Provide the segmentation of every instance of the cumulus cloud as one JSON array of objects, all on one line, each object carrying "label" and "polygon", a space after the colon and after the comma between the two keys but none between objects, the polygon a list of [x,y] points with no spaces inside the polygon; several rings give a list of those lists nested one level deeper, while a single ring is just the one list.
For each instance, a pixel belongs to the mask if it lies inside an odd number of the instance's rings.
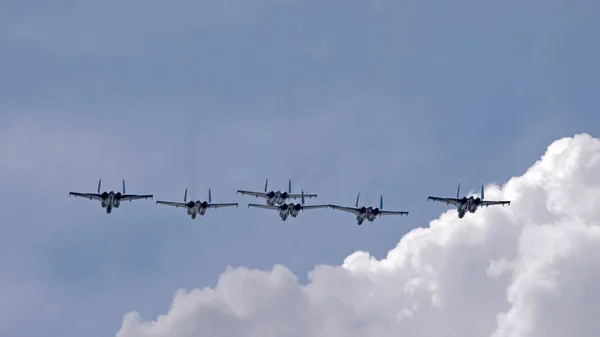
[{"label": "cumulus cloud", "polygon": [[521,176],[510,179],[504,186],[490,185],[486,186],[486,198],[513,200],[511,206],[486,208],[459,220],[455,210],[446,211],[426,228],[417,228],[406,234],[384,259],[377,260],[365,252],[356,252],[346,258],[341,266],[318,266],[310,273],[308,284],[300,284],[294,274],[284,266],[277,265],[270,271],[230,268],[221,275],[215,287],[177,292],[169,312],[152,321],[144,321],[137,312],[125,314],[118,337],[258,336],[339,337],[365,336],[382,337],[388,336],[535,337],[597,336],[600,332],[600,226],[600,140],[582,134],[558,140],[549,146],[543,157]]}]

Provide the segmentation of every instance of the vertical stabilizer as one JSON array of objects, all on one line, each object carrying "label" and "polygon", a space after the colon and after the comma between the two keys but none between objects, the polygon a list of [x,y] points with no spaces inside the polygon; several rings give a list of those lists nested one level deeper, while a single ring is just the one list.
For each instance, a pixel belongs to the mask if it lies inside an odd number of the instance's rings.
[{"label": "vertical stabilizer", "polygon": [[268,177],[265,182],[264,191],[266,193],[267,193],[268,183]]},{"label": "vertical stabilizer", "polygon": [[459,181],[457,189],[457,193],[456,198],[459,199],[460,197],[460,191],[461,181]]},{"label": "vertical stabilizer", "polygon": [[99,194],[100,194],[101,186],[101,178],[98,183],[97,192]]},{"label": "vertical stabilizer", "polygon": [[186,187],[184,194],[184,203],[188,202],[187,201],[187,189]]},{"label": "vertical stabilizer", "polygon": [[125,181],[123,178],[122,183],[122,194],[125,195],[126,193]]},{"label": "vertical stabilizer", "polygon": [[484,200],[484,185],[482,181],[481,186],[481,200]]},{"label": "vertical stabilizer", "polygon": [[381,212],[383,209],[383,195],[381,191],[380,193],[380,204],[379,209],[380,211],[379,214],[380,219],[382,215]]},{"label": "vertical stabilizer", "polygon": [[291,180],[289,180],[288,189],[288,194],[291,194],[292,193],[292,189]]},{"label": "vertical stabilizer", "polygon": [[211,193],[211,189],[209,187],[208,194],[208,202],[211,203],[212,201]]},{"label": "vertical stabilizer", "polygon": [[357,205],[359,205],[360,191],[359,189],[358,193],[355,206],[356,208],[360,207]]},{"label": "vertical stabilizer", "polygon": [[303,189],[301,191],[301,204],[304,205],[305,201],[305,199]]}]

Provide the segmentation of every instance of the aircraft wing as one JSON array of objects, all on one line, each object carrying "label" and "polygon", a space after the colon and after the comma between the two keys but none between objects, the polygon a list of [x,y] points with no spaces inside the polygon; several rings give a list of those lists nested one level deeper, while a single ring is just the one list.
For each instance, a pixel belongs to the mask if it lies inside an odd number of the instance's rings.
[{"label": "aircraft wing", "polygon": [[442,198],[429,196],[427,200],[431,200],[447,204],[448,205],[453,205],[457,207],[461,204],[459,199],[453,198]]},{"label": "aircraft wing", "polygon": [[[302,210],[314,209],[323,208],[328,208],[331,206],[329,205],[310,205],[306,206],[302,206]],[[305,196],[306,198],[306,195]]]},{"label": "aircraft wing", "polygon": [[126,194],[122,196],[121,201],[129,201],[145,199],[152,199],[153,197],[153,195],[132,195]]},{"label": "aircraft wing", "polygon": [[481,202],[481,206],[483,206],[487,207],[491,205],[510,205],[511,202],[509,201],[490,201],[484,200]]},{"label": "aircraft wing", "polygon": [[267,197],[267,193],[261,192],[247,191],[241,190],[237,190],[239,191],[235,192],[244,195],[249,195],[254,196],[258,198],[258,197],[265,198]]},{"label": "aircraft wing", "polygon": [[[289,194],[288,197],[288,199],[298,199],[302,198],[302,194]],[[304,197],[307,198],[311,199],[312,198],[317,198],[317,194],[304,194]]]},{"label": "aircraft wing", "polygon": [[176,202],[161,201],[157,201],[156,204],[161,204],[178,208],[181,207],[187,208],[187,207],[186,203]]},{"label": "aircraft wing", "polygon": [[279,208],[280,207],[268,205],[262,204],[248,204],[248,207],[265,208],[263,209],[277,210],[278,212]]},{"label": "aircraft wing", "polygon": [[330,208],[335,209],[352,213],[356,215],[357,213],[358,215],[358,209],[350,207],[346,207],[334,205],[328,205]]},{"label": "aircraft wing", "polygon": [[230,207],[234,206],[238,207],[238,203],[218,203],[214,204],[209,204],[209,206],[207,207],[214,209],[226,207]]},{"label": "aircraft wing", "polygon": [[379,214],[384,215],[407,215],[410,213],[406,211],[380,211]]},{"label": "aircraft wing", "polygon": [[102,198],[100,194],[92,193],[85,193],[71,192],[70,191],[69,196],[84,198],[91,200],[102,200]]}]

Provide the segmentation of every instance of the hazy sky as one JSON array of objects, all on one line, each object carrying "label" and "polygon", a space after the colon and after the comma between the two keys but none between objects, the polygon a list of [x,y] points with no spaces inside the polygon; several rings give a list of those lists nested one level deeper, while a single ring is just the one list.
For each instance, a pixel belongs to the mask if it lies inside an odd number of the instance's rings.
[{"label": "hazy sky", "polygon": [[[382,258],[412,228],[426,226],[447,207],[425,201],[428,195],[453,196],[459,179],[463,181],[463,192],[478,188],[480,181],[503,183],[532,165],[554,139],[582,132],[594,133],[600,120],[596,95],[600,90],[600,47],[596,41],[600,25],[600,5],[593,1],[507,1],[499,3],[424,1],[258,1],[101,1],[0,1],[0,175],[2,224],[0,238],[0,336],[108,336],[118,331],[124,314],[135,309],[148,318],[166,311],[177,288],[212,286],[228,265],[267,269],[280,262],[305,281],[307,272],[320,263],[337,264],[358,249]],[[358,228],[352,215],[328,210],[309,211],[285,223],[272,211],[245,208],[247,203],[261,200],[234,194],[237,189],[262,189],[267,177],[272,188],[284,188],[291,178],[294,190],[320,194],[309,202],[353,205],[358,188],[363,202],[377,204],[379,192],[383,190],[385,208],[411,211],[409,217],[381,219]],[[131,202],[107,215],[97,203],[68,197],[68,191],[94,192],[101,176],[104,189],[119,189],[122,177],[127,181],[129,193],[153,193],[156,200],[182,200],[186,186],[192,197],[204,199],[210,186],[214,202],[240,202],[238,209],[219,209],[193,221],[182,210],[158,206],[152,201]]]}]

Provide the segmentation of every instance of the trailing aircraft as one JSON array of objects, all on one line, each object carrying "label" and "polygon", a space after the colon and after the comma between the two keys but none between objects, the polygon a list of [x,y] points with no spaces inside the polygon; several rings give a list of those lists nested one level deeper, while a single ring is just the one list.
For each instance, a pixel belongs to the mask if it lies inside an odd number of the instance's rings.
[{"label": "trailing aircraft", "polygon": [[122,201],[130,201],[144,199],[152,199],[154,195],[144,195],[126,194],[125,183],[123,179],[122,186],[122,193],[113,191],[100,193],[101,185],[101,178],[98,184],[97,193],[88,193],[70,192],[69,196],[84,198],[91,200],[96,200],[100,201],[102,208],[105,208],[107,214],[111,214],[113,207],[118,209]]},{"label": "trailing aircraft", "polygon": [[278,205],[279,206],[283,205],[288,199],[309,198],[315,198],[318,196],[315,194],[306,194],[303,196],[300,194],[292,194],[291,180],[289,180],[288,188],[288,192],[276,191],[272,191],[267,192],[268,179],[266,179],[264,190],[264,192],[258,192],[239,190],[236,192],[243,195],[249,195],[266,199],[266,204],[270,206]]},{"label": "trailing aircraft", "polygon": [[187,187],[184,194],[184,202],[157,201],[156,204],[161,204],[178,208],[182,207],[187,209],[187,215],[191,216],[191,219],[195,219],[199,215],[204,216],[209,208],[215,209],[219,208],[236,206],[237,208],[239,203],[212,203],[211,190],[208,190],[208,201],[193,201],[187,202]]},{"label": "trailing aircraft", "polygon": [[330,205],[314,205],[304,206],[305,200],[305,195],[302,189],[301,196],[301,203],[296,204],[292,203],[288,204],[287,203],[283,203],[280,205],[249,204],[248,203],[248,207],[253,207],[274,210],[278,211],[280,217],[282,221],[286,221],[289,216],[296,218],[300,211],[311,209],[324,208],[328,208]]},{"label": "trailing aircraft", "polygon": [[427,200],[431,200],[447,204],[447,205],[451,204],[457,208],[458,216],[459,218],[463,218],[465,216],[466,212],[475,213],[479,207],[487,207],[491,205],[510,205],[511,201],[490,201],[484,200],[484,186],[482,182],[481,187],[481,196],[476,198],[473,196],[460,198],[460,189],[461,183],[459,182],[457,190],[456,198],[445,198],[435,197],[429,196]]},{"label": "trailing aircraft", "polygon": [[377,216],[381,217],[383,215],[407,215],[410,213],[406,211],[391,211],[383,210],[383,197],[381,193],[380,198],[380,203],[379,208],[376,207],[374,208],[370,206],[369,207],[361,206],[363,207],[358,207],[360,195],[360,190],[357,196],[356,203],[354,208],[350,207],[346,207],[334,205],[330,205],[329,204],[330,208],[348,212],[352,213],[356,215],[357,225],[362,225],[365,219],[372,223],[377,217]]}]

